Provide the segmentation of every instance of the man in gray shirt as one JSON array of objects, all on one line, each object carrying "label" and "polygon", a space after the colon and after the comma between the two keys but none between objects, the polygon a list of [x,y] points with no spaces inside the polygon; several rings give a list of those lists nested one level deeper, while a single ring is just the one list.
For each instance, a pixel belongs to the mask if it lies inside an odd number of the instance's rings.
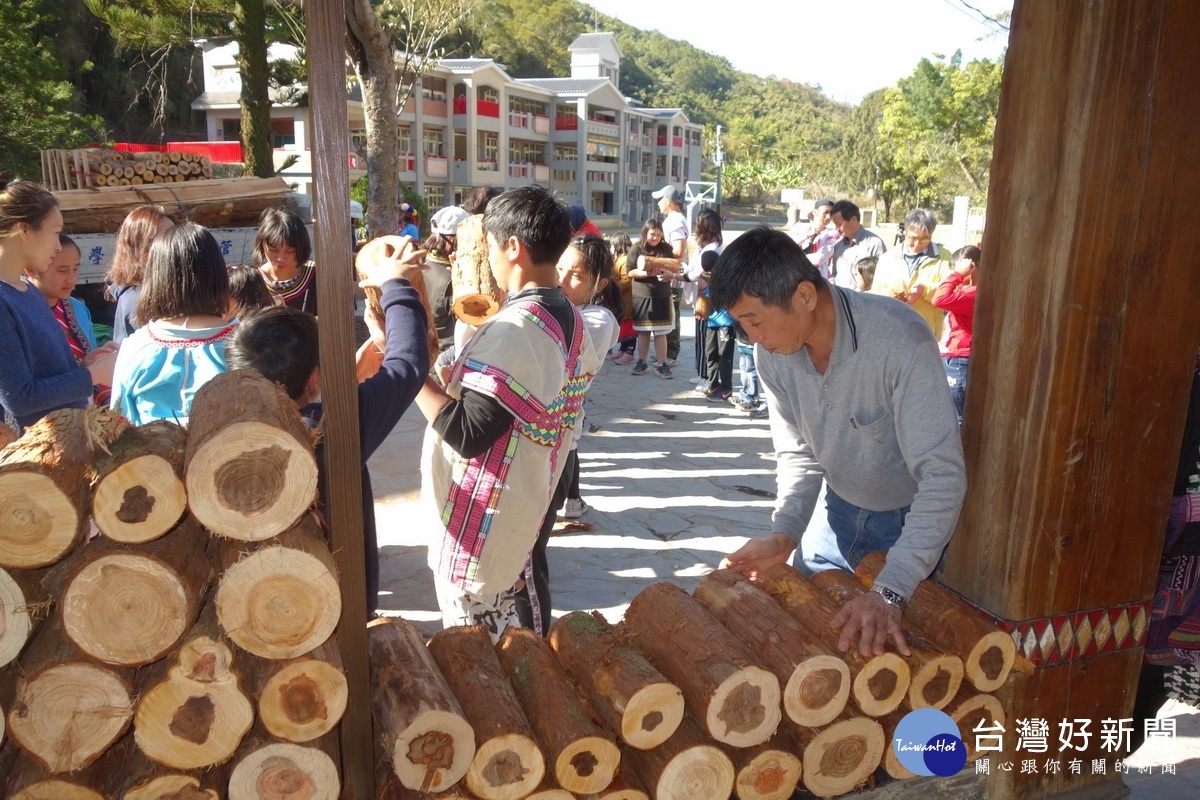
[{"label": "man in gray shirt", "polygon": [[868,551],[887,550],[887,562],[873,590],[846,604],[832,622],[842,630],[841,649],[852,646],[857,635],[862,655],[882,654],[890,636],[902,654],[909,654],[901,629],[902,608],[919,583],[931,574],[955,527],[966,487],[963,456],[956,418],[938,348],[928,325],[909,307],[892,299],[843,289],[824,280],[786,233],[759,227],[740,236],[726,248],[713,271],[710,287],[711,302],[730,311],[755,345],[756,364],[771,405],[771,430],[777,457],[777,500],[773,518],[773,533],[753,539],[725,560],[728,566],[751,575],[790,556],[812,517],[825,480],[829,539],[815,544],[829,568],[853,567]]},{"label": "man in gray shirt", "polygon": [[857,291],[857,285],[854,278],[854,265],[863,258],[882,256],[887,249],[881,237],[861,226],[860,210],[855,204],[847,200],[840,200],[832,206],[831,219],[841,237],[833,245],[830,274],[833,283],[840,287]]}]

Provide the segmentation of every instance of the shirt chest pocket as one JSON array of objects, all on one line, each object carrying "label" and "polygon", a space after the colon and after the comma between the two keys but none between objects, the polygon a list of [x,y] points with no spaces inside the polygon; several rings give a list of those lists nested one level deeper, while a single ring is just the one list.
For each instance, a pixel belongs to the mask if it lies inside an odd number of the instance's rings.
[{"label": "shirt chest pocket", "polygon": [[896,438],[894,427],[894,413],[890,410],[886,410],[881,413],[876,411],[868,411],[852,417],[853,426],[857,432],[861,444],[874,447],[889,446],[895,446]]}]

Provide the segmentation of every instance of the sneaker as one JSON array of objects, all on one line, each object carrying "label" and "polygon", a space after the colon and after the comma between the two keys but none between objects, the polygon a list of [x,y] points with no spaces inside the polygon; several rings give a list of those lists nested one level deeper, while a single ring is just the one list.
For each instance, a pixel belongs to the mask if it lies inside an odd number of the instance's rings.
[{"label": "sneaker", "polygon": [[740,397],[734,397],[731,401],[732,405],[740,411],[747,412],[752,412],[759,408],[762,405],[760,401],[753,401],[747,400],[739,396]]},{"label": "sneaker", "polygon": [[702,382],[694,387],[693,393],[698,396],[707,397],[711,393],[706,382]]},{"label": "sneaker", "polygon": [[611,361],[615,361],[620,355],[620,351],[610,351],[605,355],[605,360]]},{"label": "sneaker", "polygon": [[635,362],[635,354],[623,351],[613,358],[614,364],[621,365],[625,365]]},{"label": "sneaker", "polygon": [[639,359],[631,371],[631,375],[644,375],[648,370],[648,366],[645,361]]},{"label": "sneaker", "polygon": [[676,367],[678,363],[678,359],[674,357],[669,357],[667,361],[667,366],[672,367]]},{"label": "sneaker", "polygon": [[767,419],[769,416],[769,407],[765,404],[760,404],[760,406],[754,410],[750,412],[749,416],[753,419]]},{"label": "sneaker", "polygon": [[665,379],[672,379],[673,375],[668,364],[662,364],[655,368],[658,376]]},{"label": "sneaker", "polygon": [[707,400],[711,403],[723,403],[729,400],[732,395],[732,391],[727,389],[723,390],[718,390],[709,394]]},{"label": "sneaker", "polygon": [[564,504],[561,516],[567,519],[576,519],[582,516],[588,508],[586,502],[581,499],[574,499],[568,498]]}]

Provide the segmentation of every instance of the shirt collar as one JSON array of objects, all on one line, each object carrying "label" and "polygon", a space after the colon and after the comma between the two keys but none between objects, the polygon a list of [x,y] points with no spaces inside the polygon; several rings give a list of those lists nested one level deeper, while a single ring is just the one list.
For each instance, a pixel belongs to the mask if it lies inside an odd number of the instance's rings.
[{"label": "shirt collar", "polygon": [[829,284],[830,292],[835,315],[835,337],[830,362],[835,363],[841,362],[857,352],[859,344],[857,323],[853,313],[851,293],[833,284]]}]

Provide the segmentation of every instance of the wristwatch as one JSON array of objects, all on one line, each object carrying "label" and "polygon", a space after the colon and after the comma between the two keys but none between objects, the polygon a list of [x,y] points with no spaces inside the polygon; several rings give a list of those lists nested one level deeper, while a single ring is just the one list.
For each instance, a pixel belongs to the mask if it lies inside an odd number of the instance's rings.
[{"label": "wristwatch", "polygon": [[902,595],[880,584],[877,583],[872,586],[871,591],[881,596],[885,603],[891,606],[902,608],[907,604],[908,599]]}]

